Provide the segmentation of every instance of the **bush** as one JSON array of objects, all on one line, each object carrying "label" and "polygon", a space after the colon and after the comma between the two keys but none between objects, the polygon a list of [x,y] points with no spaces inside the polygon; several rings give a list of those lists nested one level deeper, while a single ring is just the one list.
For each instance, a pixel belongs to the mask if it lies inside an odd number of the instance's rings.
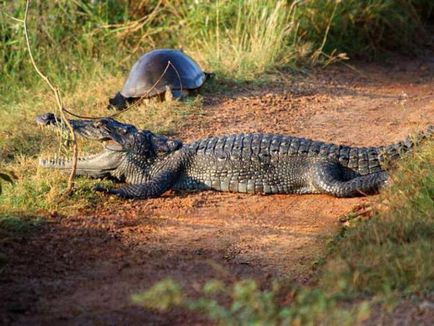
[{"label": "bush", "polygon": [[275,282],[270,290],[261,290],[254,280],[247,279],[236,282],[232,285],[228,286],[217,280],[210,280],[203,287],[200,296],[196,299],[185,296],[182,287],[171,279],[167,279],[157,283],[145,292],[131,297],[134,303],[142,305],[146,308],[164,312],[174,307],[180,307],[206,315],[210,320],[222,325],[303,325],[326,324],[352,325],[360,322],[369,316],[369,308],[367,304],[363,303],[354,308],[344,309],[337,306],[335,298],[318,289],[296,288],[291,289],[281,288]]}]

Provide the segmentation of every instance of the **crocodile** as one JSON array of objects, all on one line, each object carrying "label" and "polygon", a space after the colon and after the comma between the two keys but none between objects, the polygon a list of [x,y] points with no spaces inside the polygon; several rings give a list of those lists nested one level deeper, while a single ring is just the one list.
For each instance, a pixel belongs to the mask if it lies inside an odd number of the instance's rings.
[{"label": "crocodile", "polygon": [[[74,120],[70,121],[77,134],[88,139],[102,141],[104,149],[99,154],[79,159],[77,166],[77,175],[84,175],[92,177],[111,177],[129,184],[123,187],[110,189],[96,186],[95,190],[125,198],[142,199],[160,196],[169,189],[214,190],[247,193],[272,194],[314,194],[323,193],[338,197],[352,197],[377,193],[388,181],[388,172],[392,162],[411,149],[422,140],[431,136],[434,130],[432,125],[414,137],[409,137],[403,141],[386,146],[374,147],[353,147],[276,134],[252,133],[204,138],[189,144],[144,130],[140,130],[129,124],[125,124],[110,118],[95,120]],[[70,160],[63,158],[39,160],[43,168],[70,169],[72,164]],[[58,120],[51,114],[46,114],[37,118],[38,123],[43,125],[58,124]]]}]

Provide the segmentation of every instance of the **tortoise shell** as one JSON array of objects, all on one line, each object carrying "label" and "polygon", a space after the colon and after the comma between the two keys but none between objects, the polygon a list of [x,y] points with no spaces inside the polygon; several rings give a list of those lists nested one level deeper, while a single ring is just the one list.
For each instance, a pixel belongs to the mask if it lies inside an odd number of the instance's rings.
[{"label": "tortoise shell", "polygon": [[181,51],[170,49],[157,49],[143,55],[133,66],[121,92],[124,97],[140,97],[144,96],[151,97],[165,92],[167,85],[173,90],[190,89],[199,88],[204,82],[206,78],[205,74],[194,60]]},{"label": "tortoise shell", "polygon": [[181,51],[172,49],[157,49],[143,55],[133,66],[125,83],[122,90],[112,99],[110,100],[110,104],[118,109],[124,108],[127,103],[139,98],[147,98],[162,94],[169,88],[175,94],[179,94],[183,90],[192,90],[200,88],[207,79],[208,74],[202,71],[198,64],[190,57]]}]

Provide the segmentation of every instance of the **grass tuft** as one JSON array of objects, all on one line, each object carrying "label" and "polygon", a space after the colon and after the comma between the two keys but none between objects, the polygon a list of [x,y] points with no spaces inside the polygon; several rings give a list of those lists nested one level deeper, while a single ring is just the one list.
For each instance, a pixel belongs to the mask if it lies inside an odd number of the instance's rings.
[{"label": "grass tuft", "polygon": [[191,4],[181,7],[180,13],[182,17],[183,30],[181,36],[199,61],[203,62],[218,75],[231,76],[241,80],[253,79],[266,71],[279,65],[294,63],[297,43],[288,42],[290,38],[296,40],[297,24],[294,19],[295,5],[290,5],[285,1],[254,0],[234,2],[223,0],[221,1],[203,1],[201,6]]},{"label": "grass tuft", "polygon": [[148,290],[132,297],[133,302],[146,308],[163,312],[175,307],[179,307],[206,315],[210,320],[215,322],[219,325],[284,325],[327,324],[352,325],[360,323],[369,316],[369,307],[366,303],[362,303],[356,307],[344,308],[338,306],[336,298],[323,292],[319,289],[310,289],[298,287],[287,288],[288,286],[283,287],[274,281],[270,290],[261,290],[254,280],[248,279],[238,281],[231,285],[227,285],[217,280],[211,280],[205,283],[201,289],[199,298],[193,298],[185,295],[180,284],[170,279],[166,279],[157,283]]},{"label": "grass tuft", "polygon": [[92,207],[100,201],[101,196],[92,191],[92,187],[98,182],[107,186],[112,185],[110,181],[91,180],[86,178],[77,178],[76,192],[70,197],[63,196],[65,190],[67,186],[67,181],[65,175],[58,171],[49,171],[37,167],[37,160],[21,157],[18,162],[10,165],[9,170],[13,171],[18,178],[14,184],[6,185],[3,188],[3,192],[0,196],[0,213],[9,213],[13,212],[26,214],[38,212],[42,210],[47,211],[59,211],[71,214],[79,208],[88,207]]},{"label": "grass tuft", "polygon": [[31,231],[41,223],[42,223],[42,219],[33,217],[26,216],[22,216],[10,214],[4,214],[0,213],[0,232],[2,233],[6,232],[10,233],[21,234],[21,235],[27,233]]},{"label": "grass tuft", "polygon": [[[434,158],[433,142],[431,141],[419,148],[415,154],[408,157],[399,163],[398,169],[392,174],[392,185],[383,192],[381,208],[372,219],[359,223],[354,227],[346,230],[334,249],[334,254],[329,259],[326,267],[326,271],[322,281],[327,288],[334,289],[344,286],[344,292],[348,294],[366,293],[373,295],[387,295],[393,292],[408,294],[420,292],[428,292],[434,290],[434,244],[432,240],[434,236]],[[341,283],[337,285],[336,278]]]},{"label": "grass tuft", "polygon": [[[430,41],[426,25],[433,13],[434,3],[428,0],[403,1],[380,0],[358,1],[354,0],[342,1],[329,0],[303,1],[240,0],[235,2],[227,0],[212,1],[208,0],[188,1],[180,3],[174,1],[156,2],[95,1],[91,2],[82,0],[72,1],[60,0],[53,2],[35,2],[31,4],[29,26],[31,42],[36,61],[44,73],[57,85],[66,92],[72,92],[89,77],[102,80],[109,75],[125,74],[141,54],[155,47],[167,47],[182,48],[197,59],[205,68],[213,70],[222,76],[238,79],[255,79],[266,71],[288,65],[292,66],[315,63],[319,60],[331,61],[330,56],[339,59],[342,52],[360,56],[371,57],[386,50],[400,49],[406,53],[415,52],[419,46]],[[43,85],[34,72],[28,58],[24,41],[22,24],[10,17],[23,18],[25,2],[1,0],[3,9],[0,13],[0,61],[4,63],[0,67],[0,90],[6,102],[14,105],[21,102],[23,92],[42,93]]]}]

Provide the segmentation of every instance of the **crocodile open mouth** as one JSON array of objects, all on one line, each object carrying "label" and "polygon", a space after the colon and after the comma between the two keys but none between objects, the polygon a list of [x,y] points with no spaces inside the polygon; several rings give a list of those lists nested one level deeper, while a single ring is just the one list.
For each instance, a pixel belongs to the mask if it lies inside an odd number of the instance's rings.
[{"label": "crocodile open mouth", "polygon": [[[70,122],[77,135],[83,138],[100,142],[103,148],[101,152],[84,156],[78,158],[77,165],[76,174],[97,177],[103,176],[116,169],[121,163],[125,154],[122,145],[112,138],[110,130],[100,126],[96,125],[94,121],[84,120],[71,120]],[[72,168],[73,162],[72,158],[60,157],[55,157],[44,159],[40,159],[39,165],[44,168],[67,170]],[[61,127],[60,120],[56,118],[53,114],[45,114],[37,118],[37,124],[44,126]]]},{"label": "crocodile open mouth", "polygon": [[[120,145],[111,140],[106,140],[102,142],[103,144],[103,150],[96,154],[92,154],[77,158],[77,169],[76,171],[77,175],[83,175],[99,177],[117,168],[122,161],[124,154]],[[60,169],[63,170],[72,168],[73,160],[70,158],[62,157],[58,157],[54,157],[40,160],[39,165],[44,168]]]},{"label": "crocodile open mouth", "polygon": [[[103,149],[100,153],[79,158],[77,162],[77,175],[84,175],[96,177],[101,177],[109,174],[114,170],[118,170],[110,175],[117,177],[120,173],[127,174],[138,174],[137,169],[145,169],[148,163],[182,148],[182,142],[178,140],[171,140],[164,136],[155,134],[147,130],[143,130],[139,131],[135,126],[123,123],[110,118],[105,118],[97,120],[68,120],[77,136],[81,137],[88,140],[96,141],[102,144]],[[45,168],[62,169],[60,170],[71,169],[73,163],[71,159],[60,157],[40,160],[40,165]],[[50,126],[50,125],[64,129],[64,124],[51,113],[46,113],[36,118],[37,123],[42,126]],[[136,159],[138,155],[141,159]]]}]

